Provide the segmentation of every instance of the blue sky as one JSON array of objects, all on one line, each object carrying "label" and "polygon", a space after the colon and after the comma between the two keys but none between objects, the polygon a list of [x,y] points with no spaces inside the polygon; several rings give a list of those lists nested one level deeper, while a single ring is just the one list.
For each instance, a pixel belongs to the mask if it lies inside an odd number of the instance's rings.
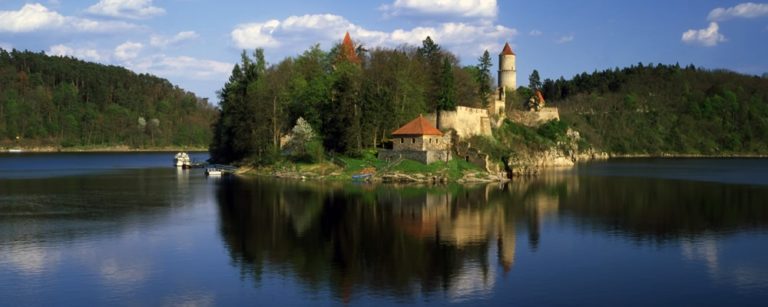
[{"label": "blue sky", "polygon": [[589,0],[571,1],[463,0],[378,0],[362,1],[296,0],[268,1],[149,0],[56,0],[22,1],[0,0],[0,47],[44,51],[49,54],[74,56],[90,61],[123,66],[138,72],[148,72],[167,79],[216,103],[215,91],[222,86],[243,49],[264,48],[269,62],[275,63],[287,56],[295,56],[317,42],[325,49],[341,39],[345,31],[349,31],[354,39],[370,47],[377,46],[393,47],[403,44],[418,45],[428,34],[445,48],[459,55],[463,65],[473,65],[485,48],[496,56],[506,40],[511,43],[518,56],[518,78],[523,85],[534,68],[545,78],[570,77],[580,72],[627,66],[640,62],[693,64],[708,68],[722,68],[759,76],[768,70],[768,3],[706,0],[632,1]]}]

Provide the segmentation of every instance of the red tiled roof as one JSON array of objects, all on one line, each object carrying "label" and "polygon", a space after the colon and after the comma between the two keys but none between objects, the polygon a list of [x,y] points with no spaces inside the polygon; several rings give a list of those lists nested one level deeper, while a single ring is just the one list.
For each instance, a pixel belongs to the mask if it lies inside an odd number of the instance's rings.
[{"label": "red tiled roof", "polygon": [[340,48],[340,57],[343,59],[353,63],[359,64],[360,60],[356,53],[355,48],[350,35],[347,31]]},{"label": "red tiled roof", "polygon": [[428,121],[420,115],[419,117],[404,125],[392,133],[393,136],[404,135],[433,135],[442,136],[443,134]]},{"label": "red tiled roof", "polygon": [[515,55],[514,51],[512,49],[509,44],[510,43],[505,43],[505,45],[501,53],[501,55]]}]

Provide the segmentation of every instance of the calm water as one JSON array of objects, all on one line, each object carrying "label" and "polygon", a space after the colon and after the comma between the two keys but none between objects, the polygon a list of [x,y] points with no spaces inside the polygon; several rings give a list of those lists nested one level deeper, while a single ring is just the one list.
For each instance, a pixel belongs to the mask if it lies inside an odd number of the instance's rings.
[{"label": "calm water", "polygon": [[764,305],[768,302],[768,160],[623,160],[583,165],[574,170],[506,184],[435,187],[335,184],[231,178],[206,178],[200,170],[184,171],[169,167],[173,153],[133,154],[68,154],[0,155],[0,305],[119,305],[340,305],[442,304],[481,305],[716,305]]}]

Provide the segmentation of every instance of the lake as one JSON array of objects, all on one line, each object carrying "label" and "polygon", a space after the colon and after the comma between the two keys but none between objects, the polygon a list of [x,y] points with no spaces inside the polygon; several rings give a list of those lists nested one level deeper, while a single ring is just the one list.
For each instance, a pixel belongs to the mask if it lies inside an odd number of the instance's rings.
[{"label": "lake", "polygon": [[[501,184],[429,186],[306,182],[234,177],[206,178],[201,170],[181,170],[171,167],[173,153],[82,153],[74,154],[1,154],[0,164],[0,306],[182,305],[201,306],[284,305],[445,305],[579,305],[602,306],[694,305],[698,306],[765,305],[768,300],[768,159],[630,159],[584,164],[568,171],[553,171],[536,178]],[[192,154],[193,160],[205,160],[206,154]]]}]

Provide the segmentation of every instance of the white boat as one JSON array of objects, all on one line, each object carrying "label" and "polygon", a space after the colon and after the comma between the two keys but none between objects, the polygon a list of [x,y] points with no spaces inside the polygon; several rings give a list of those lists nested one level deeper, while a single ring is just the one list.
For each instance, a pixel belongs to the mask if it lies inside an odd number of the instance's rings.
[{"label": "white boat", "polygon": [[7,152],[10,153],[21,153],[24,151],[21,149],[8,149]]},{"label": "white boat", "polygon": [[174,162],[175,166],[180,167],[188,166],[191,164],[191,160],[188,154],[184,152],[180,152],[176,154],[174,158]]},{"label": "white boat", "polygon": [[222,171],[218,169],[214,168],[207,168],[205,174],[208,176],[220,176],[222,175]]}]

